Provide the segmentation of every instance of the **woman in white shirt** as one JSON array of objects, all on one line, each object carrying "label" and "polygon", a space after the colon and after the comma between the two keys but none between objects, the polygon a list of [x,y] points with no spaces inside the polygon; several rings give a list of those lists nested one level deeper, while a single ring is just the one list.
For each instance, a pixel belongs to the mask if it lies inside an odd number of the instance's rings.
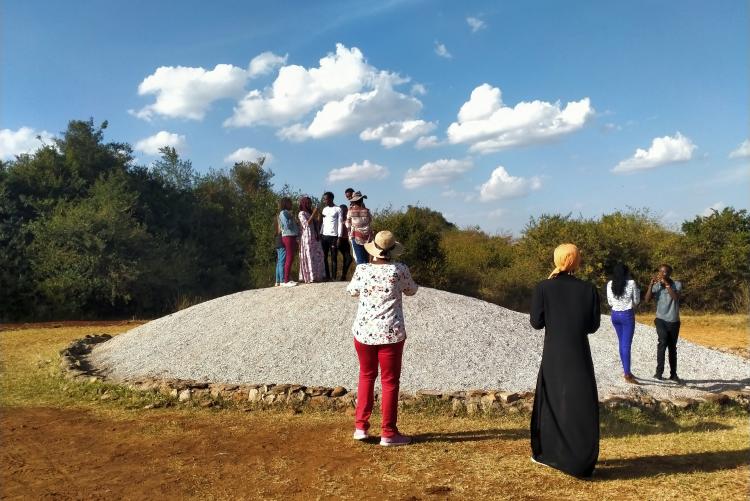
[{"label": "woman in white shirt", "polygon": [[622,263],[617,263],[613,270],[613,277],[607,284],[607,300],[612,309],[611,320],[617,334],[619,342],[619,352],[624,371],[624,378],[628,383],[639,384],[630,369],[631,361],[631,347],[635,326],[635,307],[640,303],[640,291],[635,281],[630,278],[628,267]]},{"label": "woman in white shirt", "polygon": [[360,367],[359,374],[354,440],[366,440],[374,399],[374,385],[380,366],[382,390],[381,401],[382,420],[380,446],[406,445],[411,442],[410,438],[400,434],[396,425],[400,375],[404,342],[406,338],[402,305],[402,294],[414,295],[418,287],[412,279],[408,266],[392,260],[403,252],[403,247],[390,231],[380,231],[371,242],[364,244],[365,251],[373,257],[371,263],[358,265],[347,290],[351,295],[359,297],[359,305],[352,331]]}]

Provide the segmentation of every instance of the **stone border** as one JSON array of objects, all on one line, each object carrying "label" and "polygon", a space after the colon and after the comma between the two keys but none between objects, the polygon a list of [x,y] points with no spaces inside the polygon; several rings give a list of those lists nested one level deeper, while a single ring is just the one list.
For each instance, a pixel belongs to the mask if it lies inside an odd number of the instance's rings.
[{"label": "stone border", "polygon": [[[66,378],[91,382],[102,381],[123,385],[133,390],[158,392],[175,398],[180,402],[198,401],[209,404],[218,399],[248,403],[259,406],[284,406],[296,409],[306,406],[334,409],[353,409],[356,404],[356,393],[343,387],[306,386],[297,384],[232,384],[150,377],[120,380],[109,380],[105,375],[90,365],[88,357],[94,345],[108,341],[112,336],[108,334],[94,334],[75,341],[67,348],[62,350],[60,364]],[[468,415],[530,412],[533,406],[534,392],[513,392],[477,389],[473,390],[450,392],[431,390],[419,390],[413,394],[401,392],[399,396],[399,409],[435,405],[450,408],[453,416]],[[608,408],[635,408],[668,412],[678,409],[694,408],[705,402],[723,405],[733,403],[750,412],[750,391],[729,390],[721,393],[709,393],[696,399],[680,397],[659,401],[647,394],[628,396],[607,396],[600,401],[600,406]],[[381,397],[375,394],[376,402]]]}]

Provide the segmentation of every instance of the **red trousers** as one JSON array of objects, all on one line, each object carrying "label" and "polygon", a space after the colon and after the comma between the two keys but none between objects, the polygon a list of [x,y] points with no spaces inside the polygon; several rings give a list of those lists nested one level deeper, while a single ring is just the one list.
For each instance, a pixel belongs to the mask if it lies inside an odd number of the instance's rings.
[{"label": "red trousers", "polygon": [[404,341],[392,344],[376,345],[366,345],[358,342],[355,338],[354,342],[360,365],[355,425],[357,429],[368,430],[374,401],[374,386],[378,373],[378,367],[380,367],[382,388],[381,401],[382,422],[381,427],[381,437],[392,437],[398,434],[396,423],[397,419],[399,388]]},{"label": "red trousers", "polygon": [[284,265],[284,281],[285,283],[290,281],[290,274],[295,255],[297,248],[297,236],[283,236],[282,240],[286,253]]}]

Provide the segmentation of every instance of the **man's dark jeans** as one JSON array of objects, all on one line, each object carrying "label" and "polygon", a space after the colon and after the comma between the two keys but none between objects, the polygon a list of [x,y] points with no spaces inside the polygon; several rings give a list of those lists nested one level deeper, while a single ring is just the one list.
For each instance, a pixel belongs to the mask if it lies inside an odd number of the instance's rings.
[{"label": "man's dark jeans", "polygon": [[[326,279],[335,279],[337,271],[337,247],[336,249],[337,236],[321,235],[321,241],[324,255],[325,271]],[[329,253],[331,258],[331,264],[329,269]]]},{"label": "man's dark jeans", "polygon": [[658,336],[657,355],[657,362],[656,375],[663,375],[664,367],[665,350],[668,350],[670,370],[670,377],[677,377],[677,352],[676,347],[678,339],[680,327],[680,322],[669,322],[658,318],[654,321]]},{"label": "man's dark jeans", "polygon": [[348,239],[341,239],[341,245],[339,245],[338,250],[342,255],[343,260],[342,267],[341,279],[342,281],[346,280],[346,276],[352,262],[352,254],[351,256],[352,249],[350,243]]}]

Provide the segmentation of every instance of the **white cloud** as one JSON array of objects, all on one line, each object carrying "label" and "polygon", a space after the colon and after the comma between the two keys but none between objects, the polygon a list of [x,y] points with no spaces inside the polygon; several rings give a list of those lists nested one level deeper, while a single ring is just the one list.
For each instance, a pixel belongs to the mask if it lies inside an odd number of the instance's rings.
[{"label": "white cloud", "polygon": [[252,147],[243,147],[236,150],[224,158],[224,163],[252,162],[256,162],[259,158],[264,157],[265,159],[264,165],[269,164],[274,158],[272,154],[268,152],[264,152]]},{"label": "white cloud", "polygon": [[298,123],[282,129],[277,133],[280,138],[295,141],[303,141],[307,139],[317,139],[352,131],[359,131],[371,125],[410,118],[418,113],[422,105],[416,98],[394,91],[389,82],[383,82],[370,92],[349,94],[340,100],[327,102],[317,113],[309,125]]},{"label": "white cloud", "polygon": [[416,141],[415,148],[419,150],[424,149],[436,147],[441,145],[441,143],[436,136],[432,135],[433,136],[425,136],[421,137]]},{"label": "white cloud", "polygon": [[471,160],[467,159],[462,160],[454,159],[441,159],[436,161],[426,163],[416,170],[412,169],[408,169],[403,180],[403,186],[408,189],[414,189],[433,184],[440,184],[445,185],[457,179],[464,173],[473,167]]},{"label": "white cloud", "polygon": [[[341,44],[337,44],[335,53],[330,53],[319,60],[319,66],[308,69],[297,65],[285,65],[280,68],[277,77],[269,88],[262,90],[254,89],[245,95],[234,108],[233,115],[224,122],[225,127],[239,127],[260,125],[283,126],[277,133],[280,138],[296,141],[325,137],[348,132],[360,132],[364,129],[388,122],[413,119],[423,106],[417,98],[396,91],[395,87],[410,81],[395,73],[379,70],[367,63],[361,51],[355,47],[350,49]],[[313,112],[315,113],[309,123],[301,122]]]},{"label": "white cloud", "polygon": [[729,154],[729,158],[743,158],[750,157],[750,139],[746,139],[733,151]]},{"label": "white cloud", "polygon": [[182,118],[194,120],[202,120],[214,101],[227,98],[239,98],[243,93],[248,74],[247,70],[228,64],[217,64],[213,70],[207,70],[201,67],[165,66],[159,68],[141,82],[138,88],[139,95],[156,95],[155,102],[137,111],[129,110],[132,115],[145,120],[151,120],[155,114],[170,118]]},{"label": "white cloud", "polygon": [[486,23],[482,20],[476,17],[471,16],[466,18],[466,22],[470,27],[473,33],[474,33],[483,29],[486,28]]},{"label": "white cloud", "polygon": [[416,83],[412,85],[411,92],[412,95],[425,95],[427,94],[427,90],[425,86],[424,85],[419,83]]},{"label": "white cloud", "polygon": [[148,155],[159,155],[159,149],[166,146],[172,147],[179,152],[185,151],[186,145],[186,140],[185,136],[165,131],[160,131],[156,134],[135,142],[134,149]]},{"label": "white cloud", "polygon": [[454,56],[449,52],[444,44],[436,41],[435,44],[434,50],[437,55],[443,58],[450,59]]},{"label": "white cloud", "polygon": [[[0,159],[5,160],[9,160],[15,158],[15,156],[27,153],[33,153],[45,143],[52,143],[53,135],[46,131],[36,131],[32,128],[28,127],[21,127],[17,130],[5,129],[0,130]],[[41,141],[36,137],[41,136]]]},{"label": "white cloud", "polygon": [[667,164],[679,162],[684,162],[690,160],[696,147],[690,139],[678,132],[673,136],[667,136],[654,138],[648,150],[638,148],[632,157],[622,161],[613,168],[612,172],[618,173],[629,172],[655,168]]},{"label": "white cloud", "polygon": [[271,52],[263,52],[252,59],[248,67],[248,75],[250,78],[254,78],[268,74],[272,72],[277,68],[285,64],[289,55],[281,56],[277,55]]},{"label": "white cloud", "polygon": [[726,205],[723,201],[719,201],[704,210],[701,214],[704,217],[708,217],[712,215],[715,211],[717,212],[721,212],[725,207],[726,209]]},{"label": "white cloud", "polygon": [[484,202],[506,199],[523,197],[531,192],[541,188],[541,181],[539,177],[525,178],[511,176],[503,166],[498,166],[492,173],[489,180],[480,187],[480,200]]},{"label": "white cloud", "polygon": [[396,121],[383,124],[376,127],[366,129],[360,134],[360,138],[364,141],[369,141],[378,140],[385,148],[390,148],[404,144],[432,131],[436,127],[435,123],[418,120],[411,120],[409,121]]},{"label": "white cloud", "polygon": [[453,144],[470,143],[472,152],[488,153],[512,147],[542,142],[581,129],[594,114],[589,98],[569,103],[562,109],[560,102],[552,103],[537,100],[529,102],[522,101],[511,107],[505,105],[502,101],[500,89],[485,83],[477,87],[472,91],[469,101],[463,104],[458,114],[458,120],[450,125],[447,130],[448,139]]},{"label": "white cloud", "polygon": [[355,163],[349,166],[341,168],[333,169],[328,172],[327,181],[332,183],[340,181],[351,180],[361,181],[370,179],[379,180],[386,178],[389,174],[389,170],[384,166],[373,163],[368,160],[364,160],[361,164]]}]

